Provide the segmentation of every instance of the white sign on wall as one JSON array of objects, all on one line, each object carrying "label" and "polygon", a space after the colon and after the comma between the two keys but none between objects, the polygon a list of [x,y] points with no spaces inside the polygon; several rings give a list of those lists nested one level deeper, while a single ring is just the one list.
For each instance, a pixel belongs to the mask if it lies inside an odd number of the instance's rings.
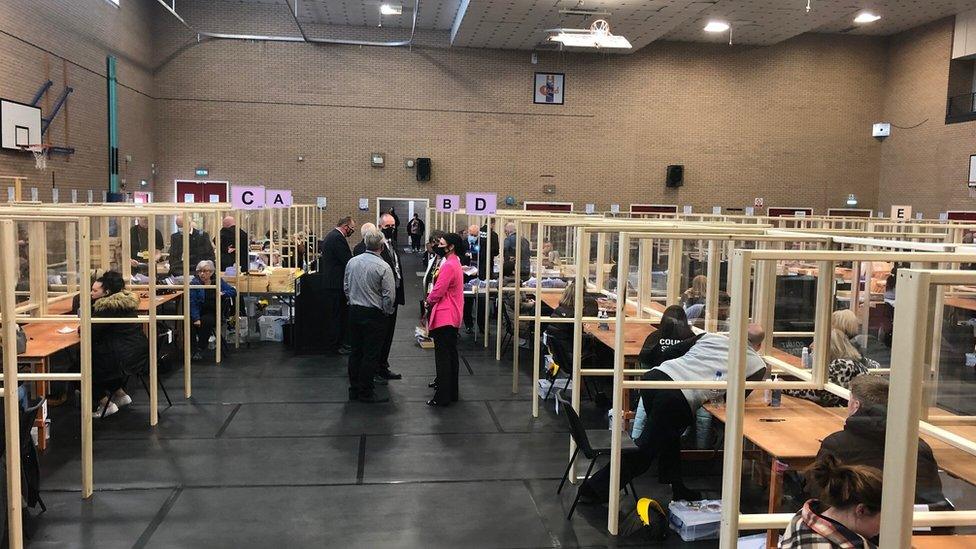
[{"label": "white sign on wall", "polygon": [[317,197],[316,202],[317,208],[324,210],[327,208],[327,197]]},{"label": "white sign on wall", "polygon": [[610,209],[611,214],[619,214],[620,212],[620,205],[618,204],[611,204]]},{"label": "white sign on wall", "polygon": [[369,199],[367,198],[360,198],[359,201],[359,209],[362,211],[368,211],[369,209]]},{"label": "white sign on wall", "polygon": [[595,204],[589,203],[585,205],[585,213],[587,214],[591,214],[595,213]]},{"label": "white sign on wall", "polygon": [[692,214],[693,212],[693,207],[690,205],[684,205],[683,208],[683,213],[687,215],[688,214]]},{"label": "white sign on wall", "polygon": [[976,182],[976,155],[970,155],[969,182],[973,183]]},{"label": "white sign on wall", "polygon": [[911,218],[912,212],[912,206],[908,205],[892,205],[891,208],[891,219],[896,220],[907,220]]},{"label": "white sign on wall", "polygon": [[722,207],[720,206],[713,206],[712,210],[712,214],[717,215],[721,215],[722,211]]}]

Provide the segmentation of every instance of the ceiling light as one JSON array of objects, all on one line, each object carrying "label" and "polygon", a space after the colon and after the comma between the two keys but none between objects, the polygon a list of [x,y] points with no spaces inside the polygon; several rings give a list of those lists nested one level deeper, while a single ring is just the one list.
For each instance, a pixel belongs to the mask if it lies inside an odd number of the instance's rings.
[{"label": "ceiling light", "polygon": [[704,26],[704,31],[708,32],[717,33],[728,31],[730,27],[728,23],[720,21],[709,21],[705,27]]},{"label": "ceiling light", "polygon": [[380,13],[383,15],[402,15],[402,5],[382,4],[380,6]]},{"label": "ceiling light", "polygon": [[633,46],[624,36],[610,34],[609,24],[604,20],[596,20],[589,29],[552,29],[545,31],[553,34],[548,37],[549,41],[562,43],[565,47],[576,47],[606,49],[629,49]]},{"label": "ceiling light", "polygon": [[871,23],[881,19],[881,16],[866,11],[858,14],[854,19],[854,23],[862,24]]}]

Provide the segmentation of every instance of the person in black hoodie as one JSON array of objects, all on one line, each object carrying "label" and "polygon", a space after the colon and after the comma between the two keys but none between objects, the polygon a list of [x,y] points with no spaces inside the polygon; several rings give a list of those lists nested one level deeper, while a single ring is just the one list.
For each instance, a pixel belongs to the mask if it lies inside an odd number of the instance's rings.
[{"label": "person in black hoodie", "polygon": [[691,338],[695,335],[688,323],[688,319],[684,310],[680,305],[673,305],[666,308],[663,313],[659,327],[645,339],[639,357],[639,362],[646,367],[651,364],[658,365],[661,361],[662,353],[671,346]]},{"label": "person in black hoodie", "polygon": [[[141,324],[125,323],[92,323],[91,332],[91,364],[93,400],[98,402],[93,414],[95,418],[107,416],[118,412],[120,408],[131,404],[132,398],[124,391],[123,380],[127,375],[145,372],[148,368],[149,358],[149,345]],[[125,284],[119,272],[108,271],[93,283],[91,293],[92,303],[92,318],[133,318],[137,316],[139,298],[124,289]]]},{"label": "person in black hoodie", "polygon": [[[225,269],[230,266],[238,265],[242,265],[241,271],[246,270],[248,257],[249,242],[247,233],[242,229],[238,229],[236,225],[236,219],[232,216],[225,216],[222,221],[222,227],[219,233],[219,246],[221,259],[220,263],[221,269]],[[237,235],[239,232],[240,249],[237,248]],[[190,264],[195,267],[196,263]]]},{"label": "person in black hoodie", "polygon": [[[829,454],[845,465],[863,465],[883,469],[884,460],[888,387],[888,380],[880,375],[863,374],[850,381],[851,397],[848,402],[848,416],[843,430],[830,435],[823,440],[817,459]],[[938,466],[930,446],[923,440],[919,438],[916,481],[915,503],[942,506],[947,505],[938,471]]]}]

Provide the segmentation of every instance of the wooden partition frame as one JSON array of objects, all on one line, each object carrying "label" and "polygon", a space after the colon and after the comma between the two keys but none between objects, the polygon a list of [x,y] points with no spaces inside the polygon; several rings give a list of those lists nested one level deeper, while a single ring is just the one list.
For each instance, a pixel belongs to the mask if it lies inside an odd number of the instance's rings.
[{"label": "wooden partition frame", "polygon": [[[740,514],[741,475],[745,389],[759,387],[796,388],[798,384],[813,385],[813,388],[826,390],[845,399],[849,399],[849,391],[826,381],[826,355],[814,357],[814,370],[810,372],[793,367],[769,356],[764,357],[768,364],[799,378],[800,382],[775,381],[747,382],[745,378],[746,340],[750,297],[746,291],[754,261],[766,262],[793,259],[803,259],[819,262],[821,272],[832,272],[832,265],[839,261],[900,261],[921,264],[927,263],[976,262],[976,254],[911,252],[847,252],[835,251],[787,253],[769,250],[736,250],[733,255],[733,285],[730,341],[729,377],[727,382],[708,382],[708,386],[727,388],[727,411],[725,444],[723,461],[722,519],[720,541],[721,549],[733,549],[736,545],[739,530],[786,527],[793,514]],[[815,325],[815,341],[826,342],[828,338],[830,302],[832,296],[830,285],[819,278],[817,289],[817,321]],[[976,443],[924,422],[916,421],[915,428],[976,456]],[[915,513],[915,525],[945,525],[945,513]],[[624,382],[620,385],[627,388],[654,388],[658,385],[677,388],[677,384],[653,382]],[[976,524],[976,512],[956,512],[965,524]],[[610,467],[619,469],[619,448],[613,448]],[[915,323],[902,320],[900,326],[904,329],[918,328]],[[899,361],[909,360],[918,353],[912,354],[898,357]],[[914,340],[915,335],[903,338],[906,342]],[[908,502],[914,500],[914,493]]]}]

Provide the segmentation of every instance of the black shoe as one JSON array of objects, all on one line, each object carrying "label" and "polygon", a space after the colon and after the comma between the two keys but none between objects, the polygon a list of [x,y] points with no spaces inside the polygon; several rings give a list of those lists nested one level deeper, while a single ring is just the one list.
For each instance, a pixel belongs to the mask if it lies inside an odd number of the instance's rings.
[{"label": "black shoe", "polygon": [[402,375],[391,371],[388,369],[380,370],[376,375],[386,380],[398,380],[402,379]]},{"label": "black shoe", "polygon": [[196,361],[202,360],[202,353],[198,351],[196,351],[191,355],[191,360]]},{"label": "black shoe", "polygon": [[449,406],[449,403],[443,403],[439,402],[434,399],[432,399],[428,401],[427,400],[426,405],[433,407],[445,407]]},{"label": "black shoe", "polygon": [[436,389],[438,384],[437,383],[436,381],[428,384],[428,387]]},{"label": "black shoe", "polygon": [[350,401],[354,401],[359,399],[358,392],[358,390],[353,388],[349,388],[348,392],[349,398]]},{"label": "black shoe", "polygon": [[341,346],[337,348],[336,352],[340,354],[341,355],[347,355],[351,353],[351,347],[347,345],[341,345]]},{"label": "black shoe", "polygon": [[607,501],[607,497],[601,498],[600,496],[589,484],[584,482],[579,488],[580,503],[587,504],[594,504]]},{"label": "black shoe", "polygon": [[682,484],[672,484],[672,492],[674,500],[693,501],[701,501],[703,498],[702,492],[688,488]]},{"label": "black shoe", "polygon": [[377,395],[375,392],[367,396],[360,395],[358,399],[360,402],[369,403],[382,403],[390,401],[390,397]]},{"label": "black shoe", "polygon": [[388,385],[388,381],[379,374],[375,375],[373,380],[375,385],[380,385],[384,386]]},{"label": "black shoe", "polygon": [[471,335],[469,334],[474,334],[474,331],[473,327],[466,327],[465,329],[465,333]]}]

